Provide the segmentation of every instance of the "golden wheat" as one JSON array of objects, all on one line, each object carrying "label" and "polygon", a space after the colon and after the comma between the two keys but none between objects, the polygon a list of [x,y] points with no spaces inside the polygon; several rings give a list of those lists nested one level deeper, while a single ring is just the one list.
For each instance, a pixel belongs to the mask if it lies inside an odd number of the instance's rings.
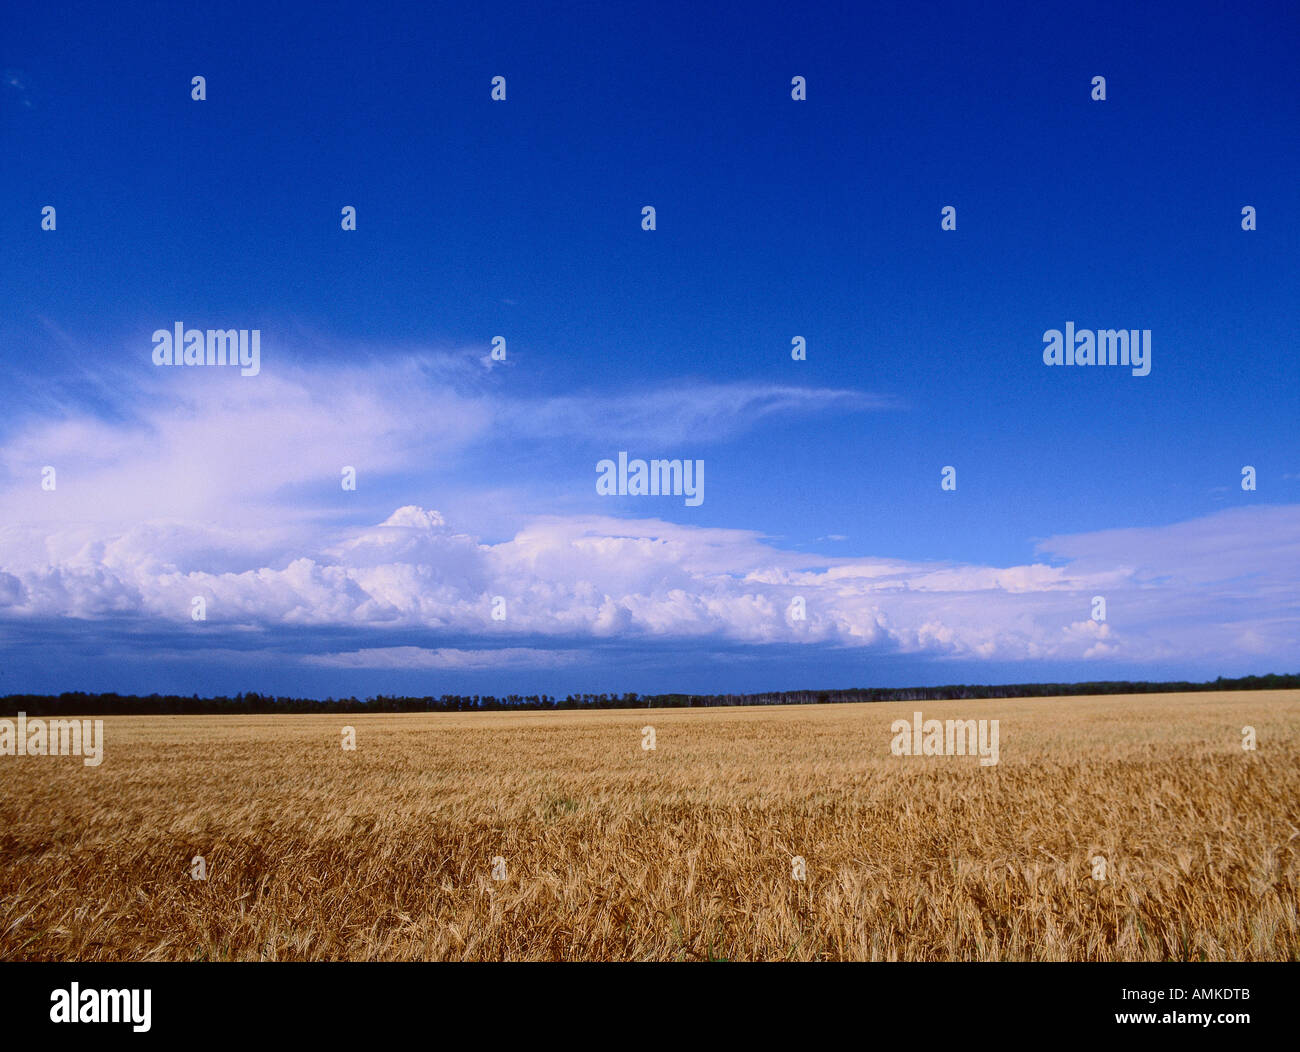
[{"label": "golden wheat", "polygon": [[[404,715],[107,717],[104,764],[89,769],[77,757],[0,757],[0,957],[8,959],[430,959],[1293,960],[1300,956],[1297,884],[1300,829],[1300,691],[729,709]],[[1002,758],[995,767],[964,756],[897,757],[890,752],[891,723],[919,711],[932,718],[999,719]],[[1258,750],[1242,750],[1243,725],[1257,731]],[[343,725],[355,727],[356,751],[341,748]],[[191,879],[193,857],[203,856],[208,879]],[[642,749],[644,726],[654,726],[656,749]],[[805,879],[794,879],[795,856],[806,860]]]}]

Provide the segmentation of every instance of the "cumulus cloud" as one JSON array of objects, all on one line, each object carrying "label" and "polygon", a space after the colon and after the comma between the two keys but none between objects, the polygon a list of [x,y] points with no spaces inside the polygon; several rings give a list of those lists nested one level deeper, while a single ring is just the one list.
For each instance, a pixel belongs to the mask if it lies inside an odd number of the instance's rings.
[{"label": "cumulus cloud", "polygon": [[[45,534],[44,545],[11,543],[22,532],[9,529],[0,538],[0,617],[105,619],[126,614],[165,626],[187,625],[194,595],[206,599],[209,629],[243,632],[252,646],[262,637],[297,630],[312,661],[336,667],[477,668],[493,660],[551,668],[577,659],[575,650],[610,640],[658,644],[799,644],[980,659],[1149,659],[1218,653],[1292,653],[1296,642],[1294,562],[1287,563],[1300,522],[1300,508],[1249,508],[1143,533],[1149,544],[1125,546],[1121,567],[1101,556],[1111,549],[1103,534],[1055,538],[1044,549],[1079,553],[1064,566],[938,565],[883,559],[814,556],[778,549],[756,532],[603,517],[544,517],[502,543],[485,544],[435,511],[406,505],[371,527],[337,529],[310,551],[283,547],[261,566],[217,568],[238,538],[157,523],[91,541],[82,532]],[[376,645],[345,652],[324,652],[312,632],[341,629],[423,634],[438,646]],[[1111,617],[1102,624],[1087,617],[1093,593],[1105,593]],[[1223,543],[1195,549],[1190,560],[1178,542],[1219,533]],[[1222,562],[1217,553],[1243,530],[1253,541]],[[491,618],[497,602],[504,602],[505,620]],[[1250,606],[1234,606],[1249,587]]]},{"label": "cumulus cloud", "polygon": [[[6,422],[0,445],[0,494],[8,524],[0,527],[0,623],[122,625],[216,653],[270,651],[326,668],[418,668],[559,667],[616,643],[672,654],[675,648],[781,645],[974,659],[1174,660],[1255,654],[1285,662],[1297,653],[1297,569],[1300,565],[1300,506],[1248,506],[1173,525],[1054,537],[1040,543],[1034,560],[1010,566],[839,556],[787,550],[757,531],[595,515],[518,513],[523,524],[489,542],[477,526],[423,503],[390,501],[369,480],[391,473],[406,490],[437,490],[429,470],[457,464],[510,431],[542,440],[632,434],[639,440],[722,439],[775,413],[876,410],[885,404],[855,392],[738,384],[598,398],[508,398],[450,383],[432,358],[409,357],[389,362],[311,368],[267,363],[257,381],[201,370],[157,370],[98,412],[72,406]],[[367,495],[340,511],[339,471],[343,464],[365,465]],[[196,595],[207,603],[201,643],[189,615]],[[37,482],[42,464],[59,468],[57,489],[45,492]],[[1108,621],[1089,619],[1092,595],[1107,598]],[[502,601],[506,619],[491,618]]]}]

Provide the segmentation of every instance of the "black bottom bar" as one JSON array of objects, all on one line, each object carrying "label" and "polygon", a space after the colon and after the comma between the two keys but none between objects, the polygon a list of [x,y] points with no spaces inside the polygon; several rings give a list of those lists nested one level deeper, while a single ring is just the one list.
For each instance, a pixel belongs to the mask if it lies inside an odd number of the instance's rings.
[{"label": "black bottom bar", "polygon": [[661,964],[216,964],[212,963],[124,964],[10,963],[0,964],[6,1034],[82,1040],[112,1031],[130,1040],[265,1037],[341,1040],[417,1031],[434,1038],[465,1032],[489,1043],[506,1039],[537,1040],[543,1033],[569,1040],[603,1036],[615,1039],[635,1034],[698,1043],[708,1033],[733,1040],[752,1031],[773,1040],[779,1030],[805,1034],[810,1047],[832,1033],[914,1035],[918,1038],[1064,1034],[1083,1038],[1129,1031],[1139,1041],[1161,1033],[1220,1042],[1294,1033],[1295,964],[836,964],[700,966]]}]

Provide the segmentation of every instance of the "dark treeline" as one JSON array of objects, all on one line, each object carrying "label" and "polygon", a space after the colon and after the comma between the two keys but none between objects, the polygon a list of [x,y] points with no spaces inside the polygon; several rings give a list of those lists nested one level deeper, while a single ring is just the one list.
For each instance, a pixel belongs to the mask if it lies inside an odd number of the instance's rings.
[{"label": "dark treeline", "polygon": [[831,690],[709,695],[572,694],[562,699],[547,695],[451,695],[417,697],[379,695],[362,701],[354,697],[322,700],[246,693],[213,697],[70,692],[57,695],[12,694],[0,698],[0,716],[29,715],[109,715],[391,712],[450,712],[597,709],[684,708],[751,705],[777,705],[1031,697],[1300,688],[1300,674],[1269,674],[1199,683],[1110,681],[1079,683],[1039,683],[1004,685],[961,685],[897,688],[858,688]]}]

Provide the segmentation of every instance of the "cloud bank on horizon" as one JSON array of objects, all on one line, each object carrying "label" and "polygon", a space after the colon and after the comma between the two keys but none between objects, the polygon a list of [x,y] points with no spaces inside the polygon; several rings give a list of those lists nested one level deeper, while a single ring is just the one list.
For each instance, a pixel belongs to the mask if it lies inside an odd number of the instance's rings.
[{"label": "cloud bank on horizon", "polygon": [[[602,513],[591,458],[580,451],[647,435],[666,446],[723,444],[786,416],[889,411],[888,400],[850,391],[735,384],[685,387],[668,401],[660,392],[529,401],[455,383],[460,358],[425,355],[360,367],[284,368],[255,384],[195,382],[165,373],[146,387],[99,386],[119,393],[113,405],[36,413],[12,421],[0,442],[0,499],[23,520],[0,527],[0,624],[29,629],[76,621],[87,638],[107,623],[130,624],[136,644],[190,661],[222,661],[254,673],[273,651],[280,666],[339,671],[470,672],[593,670],[610,642],[666,663],[736,648],[782,646],[813,652],[1018,663],[1089,662],[1104,679],[1108,667],[1249,660],[1281,669],[1298,653],[1297,583],[1300,566],[1300,505],[1239,507],[1168,525],[1053,536],[1035,543],[1033,561],[1003,565],[794,550],[760,531]],[[520,487],[510,497],[518,524],[500,540],[485,540],[477,522],[413,503],[385,510],[385,493],[402,488],[435,496],[458,463],[506,436],[513,450],[561,442],[591,494],[584,506],[563,510],[555,495]],[[30,485],[42,459],[75,463],[51,493]],[[361,473],[356,494],[336,490],[341,449]],[[367,498],[371,475],[397,482]],[[1098,594],[1111,612],[1103,621],[1090,616]],[[618,407],[609,418],[584,412],[588,404]],[[192,619],[195,597],[203,598],[205,620]],[[455,489],[473,494],[473,484],[456,477]]]}]

